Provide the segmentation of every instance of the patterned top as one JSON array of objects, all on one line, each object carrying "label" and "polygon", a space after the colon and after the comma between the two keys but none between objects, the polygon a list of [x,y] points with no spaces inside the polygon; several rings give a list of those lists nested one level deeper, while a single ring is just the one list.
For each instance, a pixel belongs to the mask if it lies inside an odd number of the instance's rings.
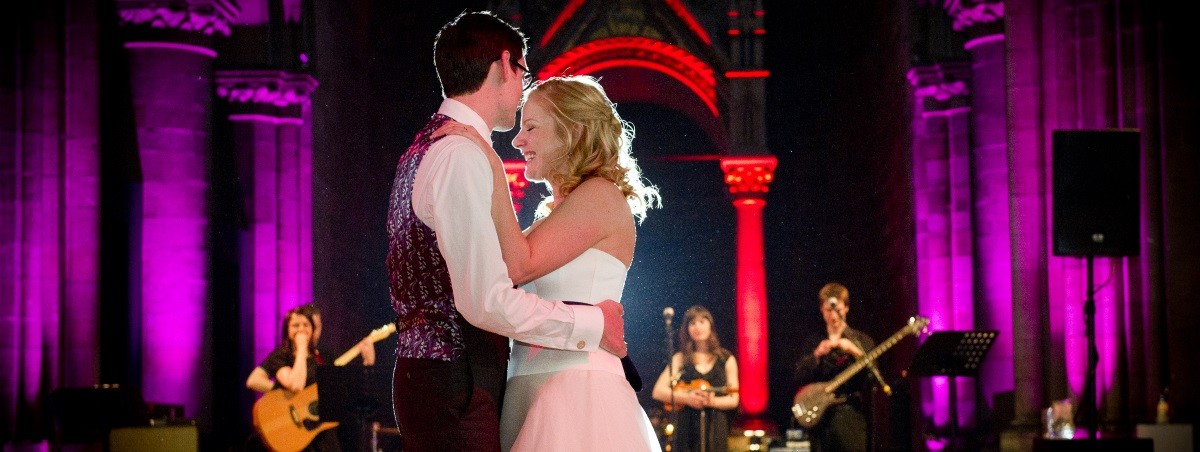
[{"label": "patterned top", "polygon": [[387,224],[389,240],[387,262],[390,285],[389,290],[393,307],[397,315],[398,357],[432,359],[451,361],[463,356],[464,342],[458,314],[455,308],[449,273],[444,259],[438,249],[437,239],[433,230],[420,221],[412,208],[412,191],[418,168],[430,146],[435,142],[431,134],[451,118],[437,113],[418,133],[398,164],[390,197]]}]

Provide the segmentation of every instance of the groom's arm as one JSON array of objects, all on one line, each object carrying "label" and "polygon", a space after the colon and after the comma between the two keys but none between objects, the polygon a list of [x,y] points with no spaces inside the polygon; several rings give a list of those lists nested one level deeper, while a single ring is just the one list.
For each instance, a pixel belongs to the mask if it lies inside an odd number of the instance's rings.
[{"label": "groom's arm", "polygon": [[492,186],[491,170],[485,157],[477,147],[466,138],[451,136],[440,140],[429,149],[418,170],[413,192],[413,207],[419,218],[435,231],[439,247],[449,270],[456,308],[468,322],[482,329],[535,345],[558,349],[591,351],[599,348],[604,327],[604,317],[601,309],[594,306],[569,306],[559,301],[550,301],[514,287],[507,273],[490,213]]}]

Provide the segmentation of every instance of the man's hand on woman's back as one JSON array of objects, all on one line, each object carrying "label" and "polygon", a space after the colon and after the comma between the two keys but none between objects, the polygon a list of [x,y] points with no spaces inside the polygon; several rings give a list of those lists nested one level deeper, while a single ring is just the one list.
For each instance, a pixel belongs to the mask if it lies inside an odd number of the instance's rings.
[{"label": "man's hand on woman's back", "polygon": [[606,300],[595,305],[602,310],[604,321],[604,328],[601,340],[600,348],[613,354],[618,357],[625,357],[628,353],[626,344],[623,337],[624,328],[623,319],[623,305],[612,300]]}]

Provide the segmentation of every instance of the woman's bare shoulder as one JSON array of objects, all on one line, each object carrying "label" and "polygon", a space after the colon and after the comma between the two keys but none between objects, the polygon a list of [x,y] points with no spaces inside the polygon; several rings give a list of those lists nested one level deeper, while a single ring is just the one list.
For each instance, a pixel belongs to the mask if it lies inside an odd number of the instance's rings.
[{"label": "woman's bare shoulder", "polygon": [[621,189],[613,182],[601,177],[592,177],[583,181],[573,190],[572,195],[576,194],[580,194],[579,198],[587,199],[593,202],[615,205],[624,205],[627,203]]}]

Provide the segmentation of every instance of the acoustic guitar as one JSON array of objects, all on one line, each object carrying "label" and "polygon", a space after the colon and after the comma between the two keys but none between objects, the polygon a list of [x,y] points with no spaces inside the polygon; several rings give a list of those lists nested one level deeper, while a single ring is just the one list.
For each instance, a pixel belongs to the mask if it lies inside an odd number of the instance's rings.
[{"label": "acoustic guitar", "polygon": [[[272,390],[262,396],[253,406],[253,413],[254,426],[260,435],[266,447],[274,452],[297,452],[307,447],[318,434],[337,426],[339,422],[321,422],[317,410],[317,384],[313,383],[297,393],[280,388]],[[365,340],[372,344],[387,337],[396,331],[396,323],[390,323],[374,330],[366,336]],[[359,354],[359,349],[357,344],[334,361],[334,366],[343,366]]]},{"label": "acoustic guitar", "polygon": [[837,375],[830,381],[809,384],[801,388],[794,396],[794,404],[791,409],[796,420],[800,426],[807,429],[816,426],[820,421],[830,405],[844,403],[845,399],[835,395],[836,389],[906,336],[920,334],[927,326],[930,319],[916,315],[908,320],[908,324]]},{"label": "acoustic guitar", "polygon": [[[686,392],[696,390],[710,392],[716,395],[726,395],[733,394],[738,392],[738,388],[726,386],[713,386],[707,381],[701,378],[697,378],[687,382],[679,381],[673,386],[673,390]],[[673,405],[669,403],[664,403],[664,409],[667,411],[675,411],[683,408],[686,405],[677,404]]]}]

